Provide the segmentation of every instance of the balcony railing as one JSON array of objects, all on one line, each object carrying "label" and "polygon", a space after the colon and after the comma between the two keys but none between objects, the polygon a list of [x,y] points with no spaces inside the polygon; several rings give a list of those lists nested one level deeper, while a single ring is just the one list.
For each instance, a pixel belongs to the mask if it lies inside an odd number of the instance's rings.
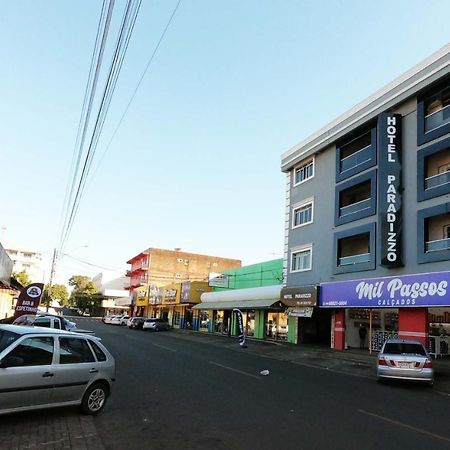
[{"label": "balcony railing", "polygon": [[363,254],[353,255],[339,258],[339,266],[341,266],[352,265],[366,262],[370,262],[370,253],[365,253]]},{"label": "balcony railing", "polygon": [[448,239],[444,239],[431,241],[426,242],[426,252],[430,252],[437,251],[446,250],[450,249],[450,238],[446,238]]},{"label": "balcony railing", "polygon": [[372,153],[371,145],[369,145],[346,157],[341,159],[340,165],[341,169],[341,172],[343,172],[359,165],[371,159]]},{"label": "balcony railing", "polygon": [[448,105],[437,111],[432,113],[425,117],[425,132],[428,132],[439,127],[448,123],[450,123],[450,105]]},{"label": "balcony railing", "polygon": [[371,201],[370,196],[369,198],[352,204],[344,207],[341,207],[339,211],[340,211],[340,217],[341,217],[361,211],[368,209],[371,207]]},{"label": "balcony railing", "polygon": [[448,172],[445,172],[428,177],[425,180],[425,189],[429,189],[437,187],[446,184],[450,182],[450,171],[446,171]]}]

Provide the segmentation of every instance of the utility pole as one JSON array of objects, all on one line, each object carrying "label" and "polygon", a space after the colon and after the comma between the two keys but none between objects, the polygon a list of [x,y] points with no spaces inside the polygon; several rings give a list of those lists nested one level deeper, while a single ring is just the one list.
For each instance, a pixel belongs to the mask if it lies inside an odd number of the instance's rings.
[{"label": "utility pole", "polygon": [[47,292],[48,298],[46,302],[46,311],[48,312],[51,299],[51,296],[52,284],[55,272],[56,258],[57,252],[55,247],[54,249],[52,261],[50,275],[50,277]]}]

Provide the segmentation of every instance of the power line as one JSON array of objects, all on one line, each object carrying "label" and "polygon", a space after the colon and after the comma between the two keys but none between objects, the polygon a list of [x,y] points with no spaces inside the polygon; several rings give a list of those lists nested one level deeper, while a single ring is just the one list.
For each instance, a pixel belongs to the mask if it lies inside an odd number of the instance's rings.
[{"label": "power line", "polygon": [[73,200],[71,209],[62,238],[61,249],[63,249],[70,233],[73,225],[84,190],[87,177],[88,177],[97,146],[109,108],[126,52],[141,4],[141,0],[134,1],[128,0],[123,16],[118,37],[116,43],[114,53],[104,88],[100,105],[91,137],[75,196]]},{"label": "power line", "polygon": [[110,147],[133,101],[138,91],[147,72],[150,67],[161,44],[172,21],[180,5],[181,1],[182,0],[178,0],[176,5],[163,31],[160,36],[158,41],[141,76],[127,105],[112,135],[110,140],[107,145],[94,171],[94,177],[102,163],[106,154]]},{"label": "power line", "polygon": [[70,206],[72,200],[82,154],[84,144],[96,89],[110,25],[114,6],[114,0],[104,0],[100,18],[97,30],[96,38],[92,55],[88,79],[86,86],[82,109],[80,117],[69,176],[60,222],[59,240],[58,247],[62,249],[64,231],[67,225]]}]

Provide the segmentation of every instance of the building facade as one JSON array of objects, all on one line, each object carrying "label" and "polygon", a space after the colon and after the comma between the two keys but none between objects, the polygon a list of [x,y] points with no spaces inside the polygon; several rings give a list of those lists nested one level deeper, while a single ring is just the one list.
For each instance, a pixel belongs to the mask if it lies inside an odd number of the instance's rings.
[{"label": "building facade", "polygon": [[[147,286],[148,297],[155,297],[154,291],[163,286],[186,281],[207,281],[212,273],[220,273],[228,269],[236,268],[241,266],[241,260],[184,252],[179,249],[171,250],[149,248],[132,258],[126,263],[132,265],[127,274],[130,280],[127,286],[133,299],[137,299],[133,292],[138,288]],[[141,293],[141,299],[140,306],[134,305],[133,314],[144,315],[144,301]]]},{"label": "building facade", "polygon": [[33,282],[42,282],[44,274],[43,269],[42,257],[41,253],[35,251],[30,249],[11,245],[5,245],[5,251],[11,259],[13,263],[13,272],[17,273],[23,271],[27,273],[32,283]]},{"label": "building facade", "polygon": [[286,197],[284,271],[285,287],[293,292],[308,288],[318,290],[318,303],[314,308],[310,323],[297,320],[299,344],[304,342],[305,327],[311,327],[307,334],[311,342],[321,342],[340,350],[361,345],[376,351],[387,337],[396,336],[417,339],[427,344],[434,353],[449,351],[444,331],[450,334],[450,45],[448,45],[284,154],[282,158],[282,171],[286,173]]},{"label": "building facade", "polygon": [[242,311],[243,326],[246,336],[256,339],[265,339],[289,342],[294,338],[291,327],[290,319],[286,306],[280,300],[280,293],[282,288],[283,266],[283,259],[278,259],[225,271],[219,277],[213,278],[209,284],[214,286],[214,292],[206,293],[201,296],[201,303],[193,307],[197,314],[198,331],[230,335],[237,334],[236,319],[232,309],[237,308]]}]

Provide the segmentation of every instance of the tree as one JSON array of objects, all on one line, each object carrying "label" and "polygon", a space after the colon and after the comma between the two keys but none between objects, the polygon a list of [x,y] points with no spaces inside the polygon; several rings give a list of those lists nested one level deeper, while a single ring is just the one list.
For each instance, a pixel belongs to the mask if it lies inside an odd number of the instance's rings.
[{"label": "tree", "polygon": [[100,294],[89,276],[75,275],[69,279],[69,286],[74,287],[70,297],[70,302],[71,306],[82,310],[83,312],[87,309],[92,310],[97,308],[101,305],[102,297],[101,292]]},{"label": "tree", "polygon": [[28,273],[23,270],[19,272],[13,272],[12,275],[15,279],[21,283],[24,287],[29,285],[31,282]]},{"label": "tree", "polygon": [[[67,306],[69,303],[69,295],[66,286],[62,284],[56,284],[51,287],[51,293],[50,291],[51,299],[54,300],[58,300],[61,306]],[[46,286],[47,290],[48,286]]]}]

